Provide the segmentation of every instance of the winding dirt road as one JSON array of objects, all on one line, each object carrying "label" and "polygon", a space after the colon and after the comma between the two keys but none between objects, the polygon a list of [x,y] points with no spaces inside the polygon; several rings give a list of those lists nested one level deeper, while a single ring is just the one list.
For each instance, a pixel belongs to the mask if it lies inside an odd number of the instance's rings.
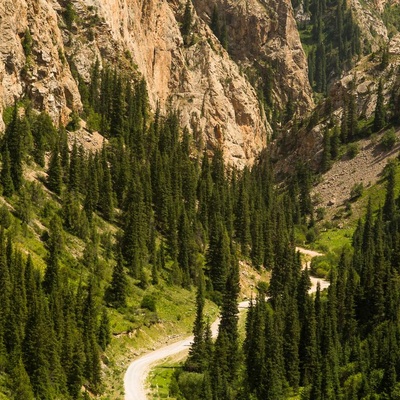
[{"label": "winding dirt road", "polygon": [[[310,291],[309,289],[309,293],[315,293],[317,288],[318,282],[320,285],[320,289],[322,290],[326,289],[329,285],[329,282],[323,279],[312,276],[310,276],[311,286],[312,284]],[[311,258],[319,256],[322,256],[323,254],[312,250],[306,249],[300,247],[296,247],[296,251],[299,251],[301,254],[309,256]],[[303,263],[303,269],[307,268],[306,267],[310,268],[311,261],[308,261]]]},{"label": "winding dirt road", "polygon": [[[155,350],[136,359],[129,366],[124,377],[125,400],[147,400],[147,391],[145,387],[146,378],[152,367],[156,364],[160,363],[161,360],[184,351],[188,351],[188,350],[193,339],[193,336],[187,338]],[[314,293],[319,282],[322,290],[329,286],[329,282],[315,277],[310,277],[312,286],[309,292]],[[305,255],[311,257],[320,256],[323,254],[313,251],[297,247],[296,250]],[[219,318],[212,325],[211,329],[214,337],[216,337],[218,332]],[[239,309],[248,308],[249,301],[244,301],[238,304]],[[309,262],[303,264],[303,268],[309,266]]]}]

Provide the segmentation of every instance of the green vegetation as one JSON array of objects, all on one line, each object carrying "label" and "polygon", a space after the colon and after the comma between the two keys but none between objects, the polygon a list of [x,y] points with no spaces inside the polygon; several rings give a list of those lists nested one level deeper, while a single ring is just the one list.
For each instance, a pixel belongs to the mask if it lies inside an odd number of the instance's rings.
[{"label": "green vegetation", "polygon": [[[360,31],[346,2],[341,0],[332,1],[304,0],[302,2],[303,10],[310,15],[310,19],[301,22],[299,27],[300,37],[303,43],[308,58],[309,74],[309,79],[311,84],[316,92],[326,94],[328,85],[333,81],[334,77],[340,76],[341,72],[349,69],[352,65],[354,56],[360,56],[362,52],[360,38]],[[293,7],[298,7],[300,2],[296,1],[292,1]]]},{"label": "green vegetation", "polygon": [[[187,130],[180,129],[178,113],[172,112],[165,116],[150,113],[145,82],[141,80],[136,82],[106,67],[99,71],[99,62],[94,62],[90,83],[80,85],[84,107],[83,116],[95,115],[100,131],[108,139],[98,151],[89,152],[75,140],[69,141],[64,127],[55,128],[49,116],[17,104],[7,113],[7,128],[0,142],[1,165],[0,184],[5,204],[1,213],[1,274],[3,293],[0,327],[0,371],[4,379],[3,393],[24,391],[25,398],[53,398],[80,399],[84,397],[81,387],[99,396],[110,388],[116,378],[121,379],[121,351],[129,355],[128,345],[143,345],[139,331],[158,337],[175,329],[185,332],[193,320],[194,308],[185,298],[194,287],[198,287],[195,337],[199,346],[188,361],[188,369],[200,371],[213,365],[213,376],[226,382],[216,388],[223,396],[227,383],[236,385],[241,359],[232,357],[239,345],[237,304],[239,293],[239,257],[245,257],[258,271],[277,270],[286,263],[294,244],[290,233],[295,224],[313,225],[313,212],[309,194],[310,176],[305,166],[300,166],[290,190],[276,191],[269,156],[263,153],[252,169],[237,170],[224,164],[222,149],[216,148],[212,157],[195,146]],[[215,311],[205,299],[211,299],[221,307],[221,324],[214,355],[207,321],[214,319]],[[73,112],[68,129],[75,131],[80,116]],[[110,368],[104,380],[100,371],[101,356]],[[281,281],[269,285],[269,290],[278,290]],[[228,375],[224,372],[228,364],[236,366]],[[156,332],[150,328],[156,325],[163,328]],[[11,306],[11,299],[16,299],[18,306]],[[121,340],[109,339],[120,334]]]},{"label": "green vegetation", "polygon": [[[247,315],[246,338],[241,350],[243,354],[242,377],[235,381],[230,381],[229,389],[223,392],[223,398],[264,399],[288,399],[297,395],[302,399],[369,398],[396,399],[399,392],[398,374],[399,302],[399,259],[398,255],[399,217],[398,209],[399,199],[396,194],[396,165],[391,163],[387,171],[386,191],[383,208],[379,207],[374,216],[370,199],[364,221],[360,219],[354,232],[351,244],[337,253],[313,259],[312,270],[323,276],[329,271],[330,286],[325,294],[318,289],[315,296],[308,296],[309,282],[307,272],[300,272],[298,263],[286,264],[285,268],[273,269],[267,301],[264,292],[260,292]],[[186,376],[180,387],[183,398],[189,381],[193,387],[202,388],[198,396],[193,388],[191,392],[197,398],[212,399],[219,387],[214,378],[215,371],[208,367],[190,379]],[[237,366],[228,364],[225,371],[227,379]],[[218,340],[214,346],[214,353],[220,357]],[[203,371],[203,378],[197,375]]]},{"label": "green vegetation", "polygon": [[388,29],[389,33],[389,37],[393,37],[394,35],[400,31],[400,6],[397,4],[392,4],[386,3],[384,9],[382,19]]},{"label": "green vegetation", "polygon": [[391,128],[386,131],[382,137],[381,142],[380,142],[386,151],[388,151],[392,149],[394,147],[398,140],[394,130],[395,129]]},{"label": "green vegetation", "polygon": [[73,24],[75,21],[77,17],[76,12],[73,5],[71,0],[67,0],[64,12],[63,13],[64,20],[67,27],[70,31],[72,28]]}]

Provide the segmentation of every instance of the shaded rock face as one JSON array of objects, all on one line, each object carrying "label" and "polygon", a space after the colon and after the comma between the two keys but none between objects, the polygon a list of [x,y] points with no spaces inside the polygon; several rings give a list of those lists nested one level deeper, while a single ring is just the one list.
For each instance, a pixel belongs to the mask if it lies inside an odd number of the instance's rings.
[{"label": "shaded rock face", "polygon": [[276,102],[283,110],[289,98],[294,102],[299,114],[309,111],[313,107],[312,90],[309,83],[307,61],[300,40],[290,0],[249,0],[245,1],[229,0],[193,0],[195,7],[199,14],[206,22],[210,23],[214,7],[218,8],[218,12],[225,19],[227,26],[229,52],[234,60],[245,67],[254,67],[262,72],[266,66],[272,67],[273,75],[269,77],[272,81],[273,95]]},{"label": "shaded rock face", "polygon": [[[68,66],[63,59],[64,47],[61,32],[58,26],[58,18],[52,4],[44,0],[1,0],[0,6],[0,112],[7,106],[11,105],[23,96],[27,95],[36,109],[45,110],[49,113],[55,122],[66,123],[71,109],[81,109],[80,98],[77,86]],[[32,53],[27,57],[21,43],[28,28],[32,37]],[[2,120],[0,129],[4,127]]]}]

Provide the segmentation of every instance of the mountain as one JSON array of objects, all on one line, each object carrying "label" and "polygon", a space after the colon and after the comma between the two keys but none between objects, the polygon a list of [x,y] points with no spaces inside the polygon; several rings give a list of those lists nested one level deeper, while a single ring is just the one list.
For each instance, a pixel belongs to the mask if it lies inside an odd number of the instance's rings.
[{"label": "mountain", "polygon": [[239,166],[251,163],[267,142],[272,133],[265,108],[254,88],[259,86],[260,76],[267,73],[272,97],[278,108],[283,109],[290,96],[300,113],[310,110],[313,104],[307,76],[307,64],[296,27],[291,4],[287,2],[269,3],[260,2],[215,4],[224,20],[229,21],[229,35],[228,52],[222,45],[209,26],[212,12],[211,2],[194,2],[190,9],[190,32],[182,35],[182,23],[186,3],[177,1],[137,1],[129,0],[118,3],[111,1],[32,1],[26,0],[14,2],[6,0],[1,3],[0,33],[3,38],[0,49],[0,104],[3,109],[22,97],[29,98],[34,109],[47,111],[55,123],[67,124],[70,110],[81,111],[82,107],[79,91],[79,78],[87,82],[96,58],[103,65],[109,64],[123,69],[135,80],[139,74],[146,80],[151,106],[155,109],[158,105],[163,113],[170,108],[180,110],[182,126],[187,126],[195,136],[210,148],[223,144],[226,159]]},{"label": "mountain", "polygon": [[[398,164],[400,105],[400,6],[396,1],[284,0],[5,0],[0,2],[0,312],[0,399],[52,399],[123,398],[122,377],[129,359],[193,329],[195,339],[187,363],[175,373],[168,369],[168,395],[194,400],[247,399],[399,398],[399,336],[399,187],[400,168]],[[311,272],[331,279],[329,290],[308,297],[309,271],[304,269],[295,245],[318,247],[325,255],[312,259]],[[245,329],[239,329],[238,299],[256,293],[258,298],[250,305]],[[221,312],[218,340],[212,342],[207,321]]]}]

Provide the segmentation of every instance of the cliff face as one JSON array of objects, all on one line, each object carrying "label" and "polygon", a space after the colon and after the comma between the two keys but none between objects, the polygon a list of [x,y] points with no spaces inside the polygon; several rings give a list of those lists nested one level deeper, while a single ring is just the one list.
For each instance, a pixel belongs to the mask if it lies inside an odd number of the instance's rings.
[{"label": "cliff face", "polygon": [[[312,102],[307,77],[307,67],[288,0],[268,3],[255,0],[240,2],[226,1],[224,5],[229,21],[230,42],[238,44],[230,47],[231,55],[226,52],[208,26],[212,2],[193,1],[191,30],[189,44],[185,44],[180,31],[186,1],[179,0],[72,0],[74,19],[67,29],[64,16],[67,2],[60,0],[2,0],[0,7],[0,111],[22,97],[30,98],[35,109],[48,111],[55,122],[66,124],[70,110],[81,110],[78,85],[70,70],[75,69],[84,79],[88,79],[91,67],[96,59],[118,65],[137,76],[137,71],[146,79],[152,108],[159,104],[163,112],[170,108],[181,110],[182,125],[188,127],[197,139],[211,149],[217,145],[222,145],[226,160],[239,166],[251,163],[266,143],[271,131],[254,89],[245,77],[237,63],[244,67],[252,65],[255,59],[274,67],[273,86],[275,100],[283,107],[291,94],[301,111],[310,109]],[[32,38],[31,53],[22,47],[28,29]]]},{"label": "cliff face", "polygon": [[294,102],[297,110],[300,114],[310,110],[313,106],[312,91],[309,83],[307,61],[300,40],[290,0],[275,1],[271,0],[250,0],[246,1],[226,0],[192,0],[201,17],[207,22],[211,24],[213,14],[216,10],[227,25],[228,49],[233,59],[243,66],[257,69],[261,74],[269,71],[265,68],[269,66],[272,73],[268,78],[272,81],[273,98],[283,110],[289,98]]},{"label": "cliff face", "polygon": [[[87,59],[92,60],[96,53],[105,54],[107,60],[112,53],[110,42],[114,44],[115,54],[130,54],[134,63],[146,79],[153,108],[158,101],[163,112],[170,107],[180,109],[182,125],[188,127],[196,138],[200,136],[209,147],[222,144],[224,150],[225,158],[230,162],[239,166],[251,163],[260,150],[266,145],[266,140],[270,130],[259,104],[255,91],[241,74],[238,67],[221,47],[206,25],[193,13],[192,42],[191,46],[185,45],[179,28],[179,20],[183,15],[184,3],[154,0],[146,1],[127,0],[120,2],[112,0],[96,1],[87,0],[79,2],[78,8],[85,14],[85,7],[94,7],[100,19],[105,22],[102,28],[95,27],[96,40],[88,47],[77,44],[74,48],[74,60]],[[86,65],[80,65],[78,69],[82,69],[83,75]]]},{"label": "cliff face", "polygon": [[[35,108],[47,110],[55,121],[65,123],[71,108],[80,109],[80,99],[76,83],[63,57],[64,47],[61,31],[58,27],[58,17],[52,4],[43,0],[38,1],[34,0],[1,0],[0,6],[0,113],[5,106],[11,105],[17,100],[26,95],[30,98]],[[32,53],[27,57],[22,44],[28,26],[32,37]],[[0,118],[1,123],[0,130],[4,126]]]}]

